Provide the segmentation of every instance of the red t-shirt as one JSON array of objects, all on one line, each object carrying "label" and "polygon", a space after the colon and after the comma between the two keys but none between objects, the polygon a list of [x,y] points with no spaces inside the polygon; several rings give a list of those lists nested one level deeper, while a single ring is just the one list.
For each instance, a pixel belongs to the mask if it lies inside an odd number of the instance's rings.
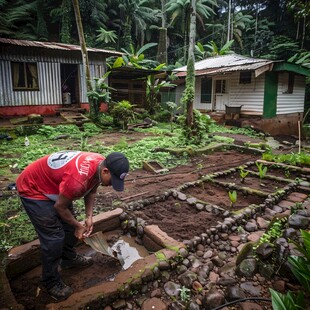
[{"label": "red t-shirt", "polygon": [[84,196],[95,187],[99,185],[98,173],[97,173],[100,162],[105,159],[102,155],[96,153],[75,151],[61,151],[44,157],[34,162],[24,169],[24,170],[17,179],[17,189],[20,196],[27,198],[42,200],[56,200],[60,193],[70,200],[78,199]]}]

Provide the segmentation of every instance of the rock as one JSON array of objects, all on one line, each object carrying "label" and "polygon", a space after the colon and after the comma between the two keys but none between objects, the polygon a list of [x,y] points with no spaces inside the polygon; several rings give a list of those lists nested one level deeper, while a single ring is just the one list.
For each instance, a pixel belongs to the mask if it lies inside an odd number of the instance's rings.
[{"label": "rock", "polygon": [[179,266],[177,266],[176,270],[178,275],[182,274],[187,271],[187,267],[183,264]]},{"label": "rock", "polygon": [[152,298],[150,299],[146,299],[143,303],[141,309],[144,310],[166,310],[168,309],[168,305],[164,303],[161,299],[157,298]]},{"label": "rock", "polygon": [[124,299],[120,299],[116,301],[112,304],[113,309],[124,309],[126,306],[126,301]]},{"label": "rock", "polygon": [[242,277],[249,278],[253,277],[256,272],[257,268],[257,263],[256,259],[252,258],[246,258],[248,259],[244,259],[237,267],[236,270],[236,274]]},{"label": "rock", "polygon": [[226,286],[231,286],[237,283],[238,281],[236,279],[229,277],[222,277],[218,280],[217,284],[219,285]]},{"label": "rock", "polygon": [[182,201],[185,201],[187,198],[188,197],[184,194],[180,192],[178,192],[178,194],[177,198]]},{"label": "rock", "polygon": [[192,284],[192,287],[194,290],[199,292],[203,290],[203,287],[200,282],[196,281],[195,280]]},{"label": "rock", "polygon": [[285,287],[286,285],[284,280],[277,280],[273,282],[273,289],[281,293],[284,293],[285,291]]},{"label": "rock", "polygon": [[223,293],[216,289],[212,289],[205,295],[205,299],[203,301],[204,309],[209,310],[213,309],[222,305],[225,303],[225,298],[223,294]]},{"label": "rock", "polygon": [[265,277],[267,279],[271,279],[274,274],[275,270],[274,269],[274,265],[266,263],[259,263],[258,266],[258,270],[261,276]]},{"label": "rock", "polygon": [[247,232],[253,232],[257,230],[257,224],[253,222],[247,222],[244,228]]},{"label": "rock", "polygon": [[296,229],[306,229],[308,227],[309,223],[309,219],[303,216],[301,216],[297,214],[294,214],[290,216],[288,222],[289,226]]},{"label": "rock", "polygon": [[191,271],[186,271],[178,277],[179,280],[181,284],[182,285],[188,288],[191,288],[194,281],[197,280],[197,274]]},{"label": "rock", "polygon": [[204,210],[204,205],[200,203],[198,203],[196,204],[196,208],[199,212],[200,211]]},{"label": "rock", "polygon": [[254,232],[250,234],[249,233],[248,240],[249,241],[254,242],[254,243],[258,241],[264,233],[264,231],[257,231],[255,232]]},{"label": "rock", "polygon": [[261,292],[262,290],[261,286],[256,286],[251,282],[244,282],[246,283],[241,283],[240,288],[241,286],[241,289],[248,293],[252,296],[256,296],[255,297],[261,296]]},{"label": "rock", "polygon": [[242,289],[240,287],[236,286],[229,286],[226,291],[226,292],[225,296],[228,301],[232,301],[240,299],[247,297],[246,296]]},{"label": "rock", "polygon": [[259,217],[258,216],[257,221],[258,228],[263,229],[267,229],[268,225],[269,225],[269,221],[268,221],[261,217]]},{"label": "rock", "polygon": [[252,255],[253,255],[253,247],[254,243],[252,242],[248,242],[241,248],[243,249],[238,248],[240,252],[238,256],[236,261],[236,265],[239,265],[243,260]]},{"label": "rock", "polygon": [[220,258],[217,256],[215,257],[213,257],[212,260],[213,264],[218,267],[222,267],[224,265],[224,261]]},{"label": "rock", "polygon": [[161,295],[161,290],[160,289],[156,289],[152,291],[151,294],[152,299],[153,297],[157,297],[160,298],[162,294]]},{"label": "rock", "polygon": [[241,310],[263,310],[263,309],[259,304],[251,302],[244,302],[240,303],[240,306]]},{"label": "rock", "polygon": [[207,250],[204,254],[203,258],[207,259],[205,258],[211,258],[213,255],[213,251],[211,250]]},{"label": "rock", "polygon": [[216,273],[212,271],[211,271],[209,275],[209,278],[210,282],[214,283],[218,283],[217,282],[219,278],[219,275]]},{"label": "rock", "polygon": [[186,200],[188,204],[192,205],[196,203],[197,199],[193,197],[188,197],[190,198],[186,198],[188,199]]},{"label": "rock", "polygon": [[264,243],[259,245],[259,246],[256,250],[256,254],[258,255],[260,259],[265,260],[272,255],[274,249],[272,244],[266,242]]},{"label": "rock", "polygon": [[189,308],[187,309],[192,310],[199,310],[200,308],[200,307],[197,303],[191,302],[190,301]]},{"label": "rock", "polygon": [[179,290],[181,287],[181,285],[173,282],[172,281],[168,281],[168,282],[164,284],[164,289],[165,293],[171,297],[177,297],[179,294],[180,293]]}]

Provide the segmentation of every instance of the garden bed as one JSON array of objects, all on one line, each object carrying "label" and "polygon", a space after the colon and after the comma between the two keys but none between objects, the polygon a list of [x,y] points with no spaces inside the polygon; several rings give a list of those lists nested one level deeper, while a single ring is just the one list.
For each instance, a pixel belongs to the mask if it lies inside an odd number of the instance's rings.
[{"label": "garden bed", "polygon": [[221,208],[230,212],[240,210],[245,208],[253,204],[258,205],[264,202],[268,195],[261,196],[251,193],[249,193],[245,190],[240,190],[236,189],[237,197],[237,201],[232,205],[231,201],[229,197],[229,192],[235,190],[226,186],[206,181],[207,182],[198,182],[184,188],[181,188],[182,193],[188,196],[193,197],[203,202],[211,205],[215,205]]},{"label": "garden bed", "polygon": [[157,225],[170,236],[174,239],[180,241],[193,238],[195,236],[205,233],[208,228],[212,227],[216,223],[223,220],[224,216],[219,211],[217,215],[211,211],[207,211],[201,203],[201,210],[197,209],[195,204],[190,204],[186,201],[182,201],[171,196],[169,196],[167,200],[155,202],[145,207],[141,210],[137,210],[131,213],[134,217],[142,218],[145,221],[147,225]]}]

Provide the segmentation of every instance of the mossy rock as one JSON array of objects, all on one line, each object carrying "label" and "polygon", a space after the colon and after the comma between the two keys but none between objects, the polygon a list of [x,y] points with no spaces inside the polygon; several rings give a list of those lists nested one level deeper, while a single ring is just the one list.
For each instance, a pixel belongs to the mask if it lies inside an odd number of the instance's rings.
[{"label": "mossy rock", "polygon": [[252,257],[252,256],[254,252],[253,247],[256,244],[253,242],[249,242],[244,245],[239,254],[237,257],[236,263],[237,267],[241,262],[247,258]]}]

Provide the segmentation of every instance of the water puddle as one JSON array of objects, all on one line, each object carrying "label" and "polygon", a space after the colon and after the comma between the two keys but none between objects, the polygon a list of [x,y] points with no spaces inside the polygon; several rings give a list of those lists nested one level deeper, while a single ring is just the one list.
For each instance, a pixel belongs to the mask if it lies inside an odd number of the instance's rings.
[{"label": "water puddle", "polygon": [[148,255],[148,251],[142,246],[137,244],[131,236],[122,235],[111,247],[107,243],[105,235],[101,232],[97,232],[99,233],[94,234],[89,237],[84,239],[85,243],[89,245],[92,249],[105,255],[108,255],[120,261],[123,270],[127,269],[136,261]]}]

